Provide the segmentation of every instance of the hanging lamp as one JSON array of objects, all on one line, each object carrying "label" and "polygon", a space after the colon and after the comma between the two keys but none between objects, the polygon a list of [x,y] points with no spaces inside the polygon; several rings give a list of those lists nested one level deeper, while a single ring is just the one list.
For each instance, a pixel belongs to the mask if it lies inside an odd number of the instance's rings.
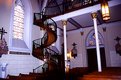
[{"label": "hanging lamp", "polygon": [[100,0],[101,2],[101,7],[102,17],[104,21],[106,21],[110,19],[110,13],[109,9],[108,2],[107,0]]}]

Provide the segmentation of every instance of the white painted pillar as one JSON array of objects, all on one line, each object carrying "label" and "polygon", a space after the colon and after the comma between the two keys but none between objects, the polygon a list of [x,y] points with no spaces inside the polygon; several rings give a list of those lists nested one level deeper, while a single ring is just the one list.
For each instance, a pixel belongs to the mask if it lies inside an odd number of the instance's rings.
[{"label": "white painted pillar", "polygon": [[66,29],[67,21],[66,20],[62,20],[63,27],[64,39],[64,53],[65,65],[65,72],[69,71],[68,70],[67,59],[67,40],[66,33]]},{"label": "white painted pillar", "polygon": [[102,72],[101,61],[100,52],[99,41],[98,34],[97,23],[97,19],[96,19],[97,17],[97,13],[95,12],[91,14],[93,19],[94,26],[95,34],[96,42],[96,46],[97,58],[98,70],[98,72]]}]

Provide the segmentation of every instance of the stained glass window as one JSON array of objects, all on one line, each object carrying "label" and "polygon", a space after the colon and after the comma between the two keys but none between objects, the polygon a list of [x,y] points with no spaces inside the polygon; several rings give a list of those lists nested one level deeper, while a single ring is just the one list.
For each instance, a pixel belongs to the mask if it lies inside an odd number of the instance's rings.
[{"label": "stained glass window", "polygon": [[24,10],[22,4],[20,0],[16,0],[16,4],[14,8],[14,15],[13,28],[13,38],[18,39],[19,39],[23,40],[23,36],[24,32],[23,34],[24,30]]},{"label": "stained glass window", "polygon": [[[86,42],[86,46],[88,47],[91,46],[95,46],[96,44],[95,37],[95,33],[93,29],[88,35]],[[102,35],[98,32],[99,44],[102,45],[103,43],[103,39]]]}]

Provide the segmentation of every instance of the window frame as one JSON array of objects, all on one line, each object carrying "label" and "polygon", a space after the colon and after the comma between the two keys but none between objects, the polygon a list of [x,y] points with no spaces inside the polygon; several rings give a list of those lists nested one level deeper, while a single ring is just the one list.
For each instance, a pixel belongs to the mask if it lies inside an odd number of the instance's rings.
[{"label": "window frame", "polygon": [[[95,33],[93,28],[91,31],[90,29],[90,31],[86,37],[85,42],[86,40],[85,45],[87,49],[90,48],[95,48],[96,44],[95,39],[93,39],[94,43],[93,45],[90,45],[90,39],[91,41]],[[104,39],[101,33],[98,31],[99,38],[100,44],[99,42],[100,47],[104,47]]]},{"label": "window frame", "polygon": [[15,5],[15,0],[12,1],[11,17],[10,23],[9,38],[9,42],[8,47],[9,45],[9,51],[21,52],[25,52],[29,53],[27,52],[31,53],[32,51],[32,41],[31,36],[32,32],[31,34],[32,28],[32,24],[33,22],[32,19],[33,21],[32,16],[32,8],[29,0],[21,0],[21,1],[23,5],[25,10],[24,13],[25,18],[24,21],[24,33],[23,40],[28,48],[23,48],[15,47],[12,45],[13,37],[13,26],[14,12],[14,8],[16,4]]},{"label": "window frame", "polygon": [[[13,20],[14,18],[13,23],[13,36],[11,36],[15,39],[19,39],[23,40],[24,33],[23,29],[24,31],[24,17],[25,19],[24,13],[24,9],[23,5],[18,3],[19,4],[15,4],[14,10],[14,15]],[[22,10],[22,12],[16,10],[15,8],[19,7],[20,6]],[[22,27],[17,27],[19,26],[15,25],[15,22],[21,24],[22,24]],[[15,18],[20,19],[22,19],[22,22],[15,20]],[[15,13],[22,14],[22,16],[19,16],[16,14]],[[17,31],[17,28],[23,30],[21,31]],[[20,36],[20,37],[17,35],[18,33]],[[19,23],[19,22],[20,22],[21,23]],[[15,28],[16,28],[16,29],[15,30]],[[16,33],[16,34],[15,35],[15,33]]]}]

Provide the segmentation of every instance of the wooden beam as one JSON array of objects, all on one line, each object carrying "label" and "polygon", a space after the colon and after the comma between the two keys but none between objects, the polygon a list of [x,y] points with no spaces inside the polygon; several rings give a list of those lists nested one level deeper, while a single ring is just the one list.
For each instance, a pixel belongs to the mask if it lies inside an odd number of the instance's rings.
[{"label": "wooden beam", "polygon": [[77,28],[77,29],[82,28],[83,28],[82,25],[81,26],[78,22],[71,18],[69,18],[68,21],[69,22]]}]

